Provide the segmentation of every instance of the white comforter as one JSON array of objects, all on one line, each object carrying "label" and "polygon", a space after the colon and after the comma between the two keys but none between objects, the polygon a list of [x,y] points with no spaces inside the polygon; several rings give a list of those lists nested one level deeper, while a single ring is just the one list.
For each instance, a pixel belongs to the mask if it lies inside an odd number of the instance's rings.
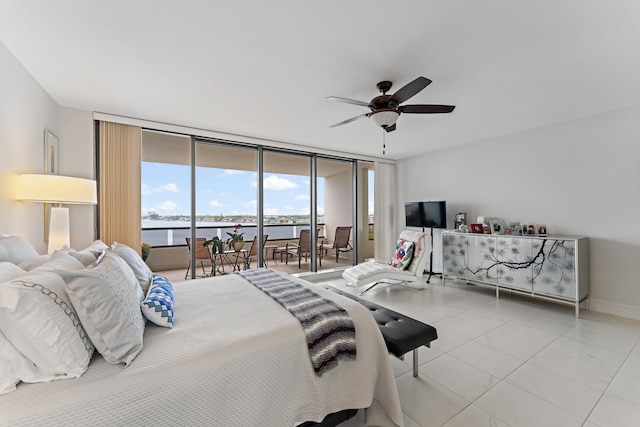
[{"label": "white comforter", "polygon": [[129,367],[108,364],[98,354],[82,377],[37,384],[19,384],[16,391],[0,397],[0,425],[65,425],[109,425],[144,426],[148,425],[265,426],[291,426],[304,421],[321,421],[326,414],[349,408],[366,408],[366,422],[371,425],[388,426],[402,425],[402,416],[395,383],[384,341],[370,313],[356,302],[315,285],[300,281],[320,294],[337,302],[349,312],[356,326],[357,361],[341,360],[337,367],[318,377],[313,372],[302,328],[296,319],[272,299],[237,275],[189,281],[174,284],[176,303],[174,328],[170,329],[149,325],[145,333],[143,349]]}]

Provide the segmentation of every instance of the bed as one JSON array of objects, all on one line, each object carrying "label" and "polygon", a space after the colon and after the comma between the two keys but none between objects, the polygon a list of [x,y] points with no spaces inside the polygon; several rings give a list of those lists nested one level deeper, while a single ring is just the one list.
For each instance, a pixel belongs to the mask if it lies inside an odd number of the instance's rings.
[{"label": "bed", "polygon": [[293,426],[308,422],[320,422],[329,414],[351,409],[365,408],[365,421],[368,425],[399,426],[403,423],[395,382],[384,341],[371,314],[358,303],[324,288],[293,277],[289,278],[345,309],[355,324],[357,356],[356,360],[339,360],[337,365],[318,376],[312,369],[305,336],[298,320],[268,295],[237,274],[174,283],[175,315],[172,328],[164,328],[148,322],[144,331],[143,347],[128,365],[108,363],[96,350],[85,373],[77,378],[38,383],[19,383],[14,391],[0,396],[0,425],[34,426],[39,425],[200,425],[223,426]]}]

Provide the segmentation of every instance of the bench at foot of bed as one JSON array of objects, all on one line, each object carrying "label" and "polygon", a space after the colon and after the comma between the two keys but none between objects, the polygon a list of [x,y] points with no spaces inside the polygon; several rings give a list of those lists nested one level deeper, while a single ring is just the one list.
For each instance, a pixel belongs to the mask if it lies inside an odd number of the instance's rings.
[{"label": "bench at foot of bed", "polygon": [[437,331],[434,327],[364,299],[330,286],[326,286],[326,288],[358,302],[370,310],[379,327],[385,341],[388,351],[397,357],[401,358],[410,351],[413,351],[413,376],[418,377],[418,348],[423,345],[429,347],[431,346],[431,341],[437,339]]}]

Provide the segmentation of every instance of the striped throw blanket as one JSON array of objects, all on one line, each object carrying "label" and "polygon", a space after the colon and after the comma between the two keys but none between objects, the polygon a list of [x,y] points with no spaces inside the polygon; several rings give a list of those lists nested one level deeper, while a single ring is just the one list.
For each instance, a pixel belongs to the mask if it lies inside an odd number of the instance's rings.
[{"label": "striped throw blanket", "polygon": [[339,359],[356,359],[356,351],[355,328],[351,318],[345,310],[332,301],[322,297],[311,290],[275,272],[265,268],[258,268],[239,272],[241,276],[268,295],[280,304],[299,320],[305,333],[311,361],[315,373],[319,376],[337,365]]}]

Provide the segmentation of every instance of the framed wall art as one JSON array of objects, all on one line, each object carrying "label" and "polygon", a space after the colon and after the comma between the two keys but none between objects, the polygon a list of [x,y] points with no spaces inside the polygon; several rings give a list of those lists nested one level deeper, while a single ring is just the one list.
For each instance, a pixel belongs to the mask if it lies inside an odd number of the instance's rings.
[{"label": "framed wall art", "polygon": [[58,174],[59,163],[58,159],[59,153],[59,142],[58,137],[51,132],[45,129],[45,138],[44,161],[44,170],[45,174]]}]

